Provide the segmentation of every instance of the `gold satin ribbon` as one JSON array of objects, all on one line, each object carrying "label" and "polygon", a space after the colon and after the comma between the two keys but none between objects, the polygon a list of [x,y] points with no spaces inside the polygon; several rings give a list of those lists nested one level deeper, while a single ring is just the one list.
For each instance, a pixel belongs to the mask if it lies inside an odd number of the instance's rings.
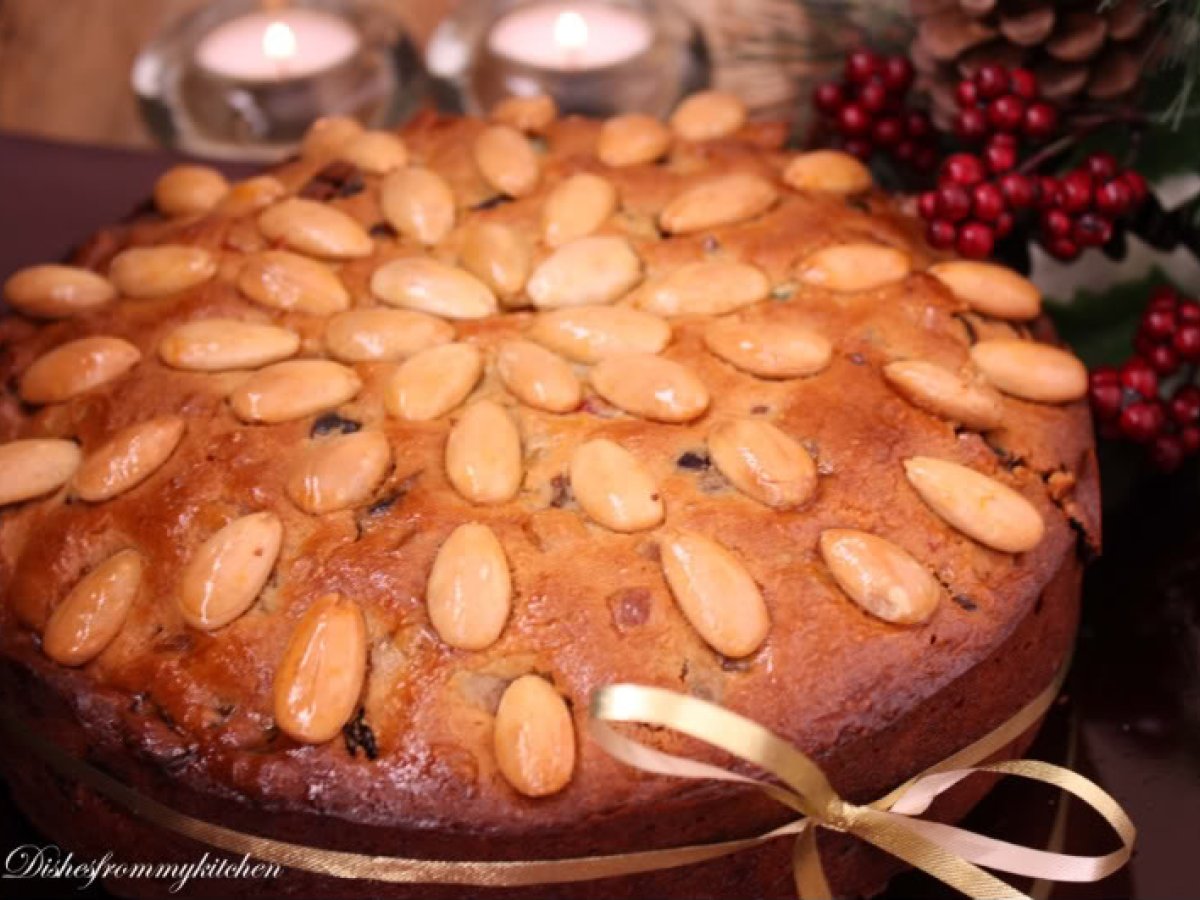
[{"label": "gold satin ribbon", "polygon": [[[172,810],[24,729],[7,711],[0,712],[2,728],[61,775],[74,779],[146,821],[212,847],[287,867],[333,877],[403,883],[427,883],[481,886],[527,886],[582,881],[668,869],[731,855],[788,835],[794,837],[793,863],[795,882],[801,900],[831,897],[814,838],[818,827],[849,833],[882,849],[973,897],[1012,900],[1027,897],[979,867],[1054,881],[1096,881],[1119,869],[1130,858],[1136,829],[1119,805],[1096,784],[1065,768],[1030,760],[982,764],[1035,724],[1049,708],[1065,679],[1065,665],[1054,680],[1015,716],[979,740],[868,805],[859,807],[842,800],[813,761],[759,724],[716,705],[663,689],[632,685],[613,685],[600,689],[593,697],[590,725],[594,737],[613,757],[645,771],[678,777],[722,780],[752,784],[801,816],[762,835],[718,843],[584,858],[518,861],[442,861],[368,855],[310,847],[234,831]],[[1100,857],[1081,857],[1032,849],[979,835],[958,827],[915,818],[939,795],[973,772],[990,772],[1039,780],[1075,795],[1102,815],[1120,836],[1122,848]],[[715,766],[657,751],[618,733],[609,722],[638,723],[672,729],[718,747],[767,772],[782,784],[754,779]]]}]

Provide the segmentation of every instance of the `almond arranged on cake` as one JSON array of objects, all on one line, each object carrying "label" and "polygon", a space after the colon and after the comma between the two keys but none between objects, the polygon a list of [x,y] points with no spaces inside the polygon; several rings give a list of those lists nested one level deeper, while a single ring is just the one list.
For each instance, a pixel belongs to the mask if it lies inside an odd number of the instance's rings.
[{"label": "almond arranged on cake", "polygon": [[[506,101],[489,121],[423,115],[394,136],[338,119],[316,124],[295,161],[236,184],[203,167],[178,166],[155,185],[156,210],[98,234],[70,262],[18,271],[5,284],[0,422],[0,688],[6,708],[35,732],[175,810],[239,830],[335,850],[438,859],[520,860],[616,853],[759,834],[792,815],[751,787],[646,776],[608,756],[587,736],[588,697],[601,685],[626,681],[695,694],[756,720],[812,755],[847,800],[872,800],[1003,722],[1051,681],[1075,635],[1082,557],[1099,542],[1098,487],[1082,364],[1056,345],[1033,285],[1003,267],[937,256],[859,162],[839,153],[784,150],[782,126],[749,122],[736,99],[710,92],[687,99],[667,125],[637,114],[601,122],[558,115],[546,99]],[[130,859],[196,858],[200,847],[133,817],[26,756],[5,763],[15,796],[39,827],[66,848],[111,850]],[[783,841],[712,863],[552,889],[556,897],[788,897],[790,843]],[[900,864],[844,835],[821,834],[826,870],[841,895],[877,890]],[[363,884],[291,870],[287,890],[298,895],[362,897]],[[958,819],[988,787],[970,780],[934,807],[935,816]],[[480,896],[482,889],[375,884],[371,896]],[[683,737],[640,731],[664,750],[720,760]],[[189,885],[227,896],[228,881]]]}]

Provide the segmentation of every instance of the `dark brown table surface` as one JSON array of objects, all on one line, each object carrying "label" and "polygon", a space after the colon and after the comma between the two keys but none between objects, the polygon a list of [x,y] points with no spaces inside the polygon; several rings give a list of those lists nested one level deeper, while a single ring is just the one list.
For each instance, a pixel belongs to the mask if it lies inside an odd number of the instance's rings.
[{"label": "dark brown table surface", "polygon": [[[1200,896],[1200,490],[1200,473],[1195,464],[1169,481],[1141,475],[1131,483],[1126,460],[1104,458],[1106,495],[1105,554],[1088,572],[1083,629],[1068,689],[1029,756],[1063,763],[1074,733],[1073,767],[1108,789],[1131,815],[1140,831],[1133,864],[1099,885],[1056,885],[1050,895],[1056,898],[1180,898]],[[0,280],[23,265],[57,259],[96,228],[122,218],[146,197],[155,176],[175,160],[168,156],[64,145],[0,134]],[[968,824],[985,833],[1043,847],[1057,804],[1052,790],[1009,782],[1002,784],[972,816]],[[1073,803],[1068,820],[1066,851],[1091,855],[1113,850],[1116,841],[1093,814]],[[0,898],[104,897],[102,890],[78,891],[73,883],[0,880]],[[0,861],[17,844],[41,841],[7,799],[0,781]],[[942,898],[956,895],[922,875],[910,874],[895,880],[886,897]],[[1106,489],[1120,480],[1120,491]]]}]

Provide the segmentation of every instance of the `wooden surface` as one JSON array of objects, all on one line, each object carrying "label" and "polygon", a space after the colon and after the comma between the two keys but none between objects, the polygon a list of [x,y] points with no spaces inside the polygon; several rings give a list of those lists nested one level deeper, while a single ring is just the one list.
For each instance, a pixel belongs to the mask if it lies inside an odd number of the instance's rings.
[{"label": "wooden surface", "polygon": [[[129,84],[130,67],[140,47],[169,19],[200,4],[205,0],[0,0],[0,129],[82,142],[128,146],[149,145],[152,139],[141,122]],[[451,4],[451,0],[390,0],[414,37],[422,41]]]}]

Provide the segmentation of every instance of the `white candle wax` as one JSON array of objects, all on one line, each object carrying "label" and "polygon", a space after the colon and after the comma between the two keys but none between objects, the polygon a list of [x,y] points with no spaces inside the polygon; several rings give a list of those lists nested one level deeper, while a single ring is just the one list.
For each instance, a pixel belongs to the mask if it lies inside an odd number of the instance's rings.
[{"label": "white candle wax", "polygon": [[248,81],[274,81],[305,77],[332,68],[350,58],[359,48],[359,36],[353,27],[339,16],[308,9],[287,9],[274,13],[253,13],[222,23],[200,41],[196,51],[197,63],[212,73],[233,79]]},{"label": "white candle wax", "polygon": [[577,0],[577,2],[550,2],[520,7],[501,18],[491,29],[488,39],[489,48],[495,53],[521,63],[547,69],[570,70],[598,69],[618,64],[645,51],[652,42],[652,29],[645,17],[633,10],[605,3]]}]

